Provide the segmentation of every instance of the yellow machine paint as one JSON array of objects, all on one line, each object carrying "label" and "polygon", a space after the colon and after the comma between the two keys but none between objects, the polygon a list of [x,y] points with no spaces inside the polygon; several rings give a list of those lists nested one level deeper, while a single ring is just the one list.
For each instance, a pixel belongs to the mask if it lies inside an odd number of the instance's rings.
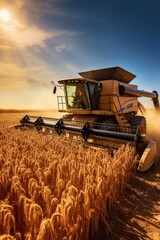
[{"label": "yellow machine paint", "polygon": [[129,83],[137,76],[119,67],[108,68],[88,71],[79,73],[81,77],[77,78],[59,80],[58,85],[54,85],[53,93],[55,94],[57,87],[63,88],[64,96],[57,96],[58,104],[58,111],[66,114],[60,119],[36,117],[32,116],[25,116],[21,121],[21,127],[36,128],[38,131],[50,133],[54,131],[59,135],[62,133],[66,133],[71,136],[80,135],[85,142],[103,146],[107,146],[111,148],[118,148],[119,145],[129,143],[133,145],[136,151],[140,156],[138,169],[141,171],[145,171],[149,169],[152,164],[156,161],[157,155],[156,141],[150,142],[147,137],[146,128],[146,120],[144,116],[138,116],[137,114],[139,109],[143,112],[144,108],[138,101],[138,97],[148,97],[152,99],[155,109],[159,112],[159,106],[158,93],[155,91],[149,92],[138,90],[138,86]]}]

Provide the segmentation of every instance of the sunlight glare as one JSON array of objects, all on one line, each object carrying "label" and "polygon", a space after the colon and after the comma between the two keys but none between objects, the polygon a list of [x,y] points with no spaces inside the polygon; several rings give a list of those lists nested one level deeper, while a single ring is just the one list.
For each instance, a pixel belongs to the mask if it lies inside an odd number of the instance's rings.
[{"label": "sunlight glare", "polygon": [[4,9],[0,10],[0,19],[3,23],[4,22],[8,23],[10,20],[11,16],[9,11]]}]

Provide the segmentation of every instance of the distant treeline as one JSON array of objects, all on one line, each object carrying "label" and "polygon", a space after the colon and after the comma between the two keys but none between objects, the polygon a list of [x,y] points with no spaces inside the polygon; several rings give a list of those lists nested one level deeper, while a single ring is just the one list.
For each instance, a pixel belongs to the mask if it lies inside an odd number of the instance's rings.
[{"label": "distant treeline", "polygon": [[47,112],[55,111],[54,112],[58,110],[52,109],[48,110],[47,108],[47,110],[41,109],[43,110],[38,110],[34,109],[36,110],[30,109],[0,109],[0,113],[18,113],[33,112],[44,112],[42,111]]}]

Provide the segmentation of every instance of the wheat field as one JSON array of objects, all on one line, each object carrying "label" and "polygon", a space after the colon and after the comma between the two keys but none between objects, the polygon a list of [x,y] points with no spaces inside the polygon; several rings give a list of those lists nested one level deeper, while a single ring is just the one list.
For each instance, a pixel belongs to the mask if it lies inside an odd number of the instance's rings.
[{"label": "wheat field", "polygon": [[12,239],[23,240],[88,240],[94,233],[98,231],[100,222],[104,223],[106,227],[106,231],[109,231],[109,214],[111,209],[126,185],[135,170],[136,161],[135,152],[129,145],[121,147],[111,155],[106,149],[98,149],[87,147],[83,144],[79,144],[76,140],[68,141],[54,135],[50,137],[35,132],[13,129],[9,129],[8,126],[13,124],[19,118],[19,114],[9,114],[8,113],[0,115],[0,240],[8,240]]}]

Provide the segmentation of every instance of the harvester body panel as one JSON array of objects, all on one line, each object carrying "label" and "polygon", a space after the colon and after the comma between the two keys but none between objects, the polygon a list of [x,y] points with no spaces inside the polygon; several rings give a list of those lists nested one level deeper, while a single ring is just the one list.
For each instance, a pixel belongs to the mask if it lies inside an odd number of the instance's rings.
[{"label": "harvester body panel", "polygon": [[130,86],[130,88],[137,89],[137,86],[135,85],[128,84],[122,83],[116,80],[110,79],[112,80],[104,80],[99,82],[102,84],[102,89],[100,93],[99,109],[102,110],[108,110],[113,112],[113,115],[118,112],[120,112],[127,113],[132,111],[133,112],[137,113],[138,111],[138,102],[137,97],[129,96],[121,96],[119,90],[119,88],[120,84],[124,86]]},{"label": "harvester body panel", "polygon": [[[120,85],[124,86],[128,86],[132,89],[137,89],[136,85],[121,83],[119,81],[111,79],[112,80],[107,80],[99,81],[99,83],[95,82],[91,82],[86,79],[84,81],[80,81],[76,79],[72,79],[68,80],[62,80],[58,82],[64,84],[64,90],[66,107],[63,112],[86,115],[87,114],[101,114],[105,113],[110,115],[114,115],[120,112],[127,113],[131,112],[138,113],[138,103],[137,96],[121,96],[119,91]],[[62,112],[64,109],[58,109]]]}]

